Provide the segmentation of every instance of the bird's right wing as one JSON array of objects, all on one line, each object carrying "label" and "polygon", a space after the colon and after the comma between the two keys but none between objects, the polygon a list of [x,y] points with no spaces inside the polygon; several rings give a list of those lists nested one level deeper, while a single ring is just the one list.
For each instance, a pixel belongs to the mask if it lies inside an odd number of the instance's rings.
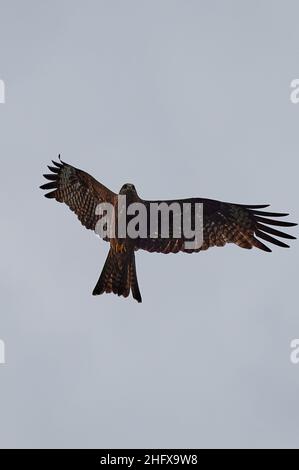
[{"label": "bird's right wing", "polygon": [[114,205],[117,195],[99,182],[89,174],[70,165],[65,163],[60,160],[60,163],[52,161],[54,166],[47,166],[52,173],[43,175],[49,182],[39,188],[46,190],[53,190],[45,194],[45,197],[55,199],[59,202],[64,203],[75,213],[82,224],[89,229],[94,230],[99,219],[99,215],[96,214],[96,208],[101,203],[109,203]]},{"label": "bird's right wing", "polygon": [[[182,235],[177,239],[170,228],[170,237],[162,238],[160,227],[156,235],[137,239],[137,247],[150,252],[169,253],[177,253],[181,251],[189,253],[202,251],[214,246],[223,246],[229,243],[233,243],[243,248],[250,249],[254,247],[270,252],[272,250],[258,239],[258,238],[281,247],[288,247],[288,245],[275,237],[286,239],[295,239],[295,237],[279,230],[272,228],[272,226],[277,226],[283,229],[297,225],[298,224],[285,221],[278,219],[289,214],[260,211],[269,205],[247,205],[233,204],[209,199],[195,198],[191,199],[166,201],[143,201],[147,208],[147,213],[150,213],[150,207],[152,203],[165,204],[170,207],[175,203],[177,206],[177,211],[179,215],[179,223],[183,228],[183,207],[184,203],[188,203],[192,207],[198,203],[202,204],[203,210],[203,244],[199,247],[191,248],[186,248],[186,239],[183,234],[183,230],[181,230]],[[192,210],[191,221],[194,227],[194,213]]]}]

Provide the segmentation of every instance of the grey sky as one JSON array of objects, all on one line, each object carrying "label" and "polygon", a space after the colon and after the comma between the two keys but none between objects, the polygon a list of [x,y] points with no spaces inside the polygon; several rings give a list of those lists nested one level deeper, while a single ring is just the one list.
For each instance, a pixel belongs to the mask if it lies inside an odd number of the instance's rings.
[{"label": "grey sky", "polygon": [[201,196],[243,203],[271,203],[274,211],[290,211],[290,220],[299,221],[298,200],[298,138],[299,106],[290,103],[290,80],[299,77],[299,6],[297,1],[130,1],[11,1],[0,2],[0,77],[6,84],[6,104],[0,104],[1,206],[1,293],[0,338],[5,341],[7,365],[0,365],[0,447],[299,447],[299,365],[290,364],[290,340],[299,337],[298,284],[298,243],[294,242],[290,250],[276,249],[271,254],[229,246],[194,255],[160,255],[137,252],[136,261],[143,304],[109,295],[94,298],[91,294],[107,255],[108,245],[83,228],[67,207],[45,199],[39,187],[47,165],[60,151],[64,160],[87,171],[116,192],[125,181],[133,182],[141,196],[148,199]]}]

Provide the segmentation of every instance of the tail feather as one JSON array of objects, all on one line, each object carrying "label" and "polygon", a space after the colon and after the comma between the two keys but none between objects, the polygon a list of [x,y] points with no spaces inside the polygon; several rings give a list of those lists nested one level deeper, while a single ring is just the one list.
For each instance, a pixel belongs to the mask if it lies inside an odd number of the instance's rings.
[{"label": "tail feather", "polygon": [[115,253],[111,248],[105,262],[102,272],[93,292],[93,295],[99,295],[105,292],[110,293],[112,292],[120,296],[128,297],[131,289],[133,297],[139,302],[143,302],[140,293],[137,278],[135,262],[135,256],[134,251],[127,253]]},{"label": "tail feather", "polygon": [[135,261],[135,256],[133,252],[133,255],[130,266],[130,276],[129,274],[131,288],[133,297],[139,302],[141,303],[142,302],[142,298],[140,292],[137,277]]}]

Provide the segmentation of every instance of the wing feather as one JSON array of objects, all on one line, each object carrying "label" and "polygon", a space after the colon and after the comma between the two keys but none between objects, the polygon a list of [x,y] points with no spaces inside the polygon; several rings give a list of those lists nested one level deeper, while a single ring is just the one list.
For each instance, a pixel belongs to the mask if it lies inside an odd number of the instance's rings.
[{"label": "wing feather", "polygon": [[159,232],[155,238],[150,237],[137,239],[137,244],[138,248],[151,252],[170,253],[176,253],[179,251],[190,253],[205,250],[214,246],[223,246],[228,243],[233,243],[243,248],[250,249],[254,247],[258,248],[264,251],[271,252],[271,249],[263,243],[260,239],[281,247],[288,247],[288,245],[273,237],[279,237],[287,239],[295,239],[296,237],[274,229],[268,225],[284,227],[292,227],[298,224],[278,220],[274,220],[267,217],[283,217],[289,215],[285,213],[265,212],[256,209],[262,209],[268,207],[268,205],[246,205],[234,204],[208,199],[196,198],[198,199],[192,199],[165,201],[143,201],[147,207],[147,211],[149,211],[151,202],[171,204],[178,203],[182,209],[184,203],[188,202],[192,204],[199,203],[203,203],[203,243],[201,248],[194,249],[186,248],[184,235],[179,238],[172,237],[170,232],[170,238],[163,238]]},{"label": "wing feather", "polygon": [[100,216],[96,214],[96,208],[100,202],[108,202],[115,205],[116,194],[100,183],[89,174],[70,165],[61,161],[59,162],[52,161],[54,166],[47,166],[52,173],[44,175],[45,179],[51,181],[39,187],[44,190],[54,190],[45,194],[45,197],[55,199],[59,202],[64,203],[75,213],[80,221],[86,228],[94,230]]}]

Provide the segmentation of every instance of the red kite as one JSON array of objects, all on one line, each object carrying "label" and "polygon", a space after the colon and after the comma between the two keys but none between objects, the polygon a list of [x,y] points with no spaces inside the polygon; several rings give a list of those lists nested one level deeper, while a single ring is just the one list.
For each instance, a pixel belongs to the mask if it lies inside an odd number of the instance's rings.
[{"label": "red kite", "polygon": [[[278,219],[289,214],[260,211],[269,205],[242,205],[201,198],[163,201],[148,201],[140,199],[133,184],[124,184],[120,191],[120,195],[125,195],[127,200],[126,204],[142,203],[149,215],[151,204],[159,204],[163,203],[169,206],[174,203],[180,208],[185,204],[189,204],[194,208],[197,203],[202,204],[203,212],[203,239],[201,247],[187,248],[185,234],[176,237],[171,226],[167,238],[163,237],[161,231],[161,223],[158,224],[158,231],[134,238],[128,237],[103,237],[110,242],[110,250],[100,277],[93,291],[93,295],[112,292],[120,296],[127,297],[131,291],[133,296],[138,302],[142,301],[138,284],[135,263],[135,251],[142,249],[150,252],[169,253],[176,253],[181,251],[189,253],[205,250],[213,246],[223,246],[227,243],[233,243],[243,248],[249,249],[255,247],[267,252],[272,250],[259,239],[281,247],[290,247],[276,238],[295,239],[296,237],[273,228],[272,226],[285,227],[291,227],[297,224]],[[101,216],[96,209],[100,203],[108,203],[117,208],[119,195],[114,193],[87,173],[61,161],[58,163],[53,161],[54,166],[49,166],[51,173],[43,176],[51,182],[41,185],[41,189],[52,190],[44,195],[48,198],[52,198],[59,202],[64,202],[75,213],[82,224],[87,228],[95,231]],[[194,212],[190,219],[194,224]]]}]

